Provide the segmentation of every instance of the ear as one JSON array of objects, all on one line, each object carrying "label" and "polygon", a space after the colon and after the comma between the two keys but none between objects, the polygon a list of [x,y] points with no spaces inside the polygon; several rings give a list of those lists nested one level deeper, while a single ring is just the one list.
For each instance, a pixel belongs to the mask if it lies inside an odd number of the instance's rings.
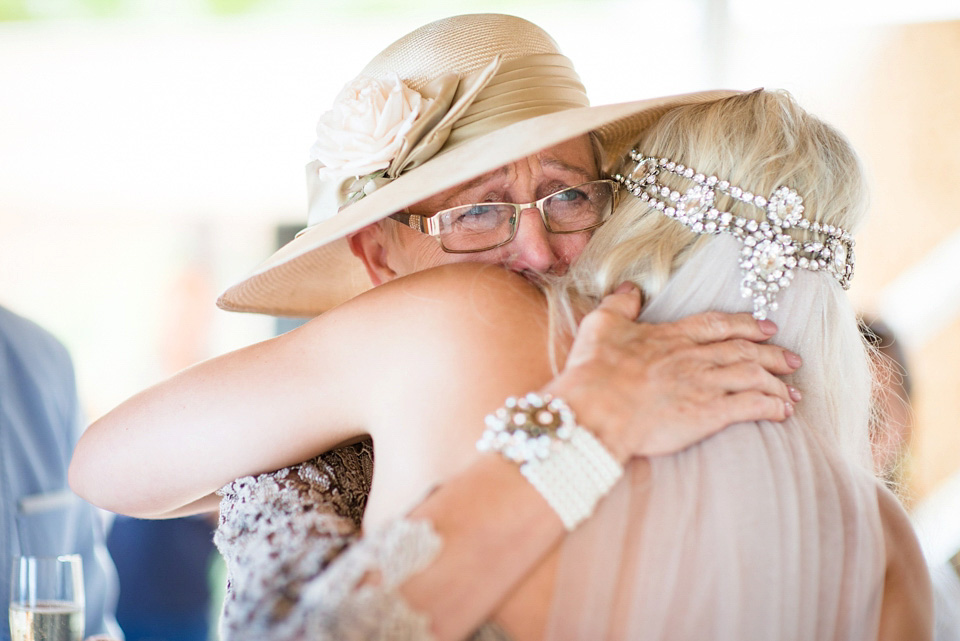
[{"label": "ear", "polygon": [[397,274],[389,265],[387,259],[388,252],[387,239],[380,224],[375,222],[346,237],[352,253],[364,263],[369,277],[374,287],[397,278]]}]

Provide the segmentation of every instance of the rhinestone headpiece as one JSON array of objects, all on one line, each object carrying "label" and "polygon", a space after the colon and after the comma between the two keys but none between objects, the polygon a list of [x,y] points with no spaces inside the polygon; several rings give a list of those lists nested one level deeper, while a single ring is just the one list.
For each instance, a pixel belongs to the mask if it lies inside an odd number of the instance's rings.
[{"label": "rhinestone headpiece", "polygon": [[[627,174],[618,173],[613,177],[632,194],[698,234],[731,234],[743,243],[739,262],[743,273],[741,284],[742,296],[753,298],[753,317],[763,319],[777,308],[777,293],[788,287],[797,268],[826,272],[835,277],[845,290],[849,287],[855,264],[854,241],[850,233],[838,227],[811,221],[803,217],[804,208],[801,196],[792,188],[780,186],[769,196],[757,195],[714,176],[707,176],[691,168],[665,158],[653,158],[634,150],[628,155],[635,165]],[[714,205],[717,193],[726,194],[738,201],[756,207],[765,212],[766,221],[745,218],[717,209]],[[694,183],[682,194],[658,182],[659,176],[664,170]],[[801,242],[794,239],[785,230],[794,227],[823,235],[825,240]]]}]

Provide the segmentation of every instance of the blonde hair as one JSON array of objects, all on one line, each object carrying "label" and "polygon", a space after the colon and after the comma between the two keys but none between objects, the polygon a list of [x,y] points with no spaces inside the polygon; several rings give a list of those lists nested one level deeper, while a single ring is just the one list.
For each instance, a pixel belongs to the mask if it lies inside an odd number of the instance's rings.
[{"label": "blonde hair", "polygon": [[[802,109],[787,92],[761,90],[703,104],[680,107],[665,114],[634,146],[645,155],[667,158],[757,194],[770,195],[780,186],[792,187],[802,196],[806,218],[855,232],[865,213],[865,188],[859,161],[843,135]],[[632,281],[643,291],[646,316],[652,302],[671,285],[671,301],[662,301],[650,320],[676,320],[680,315],[715,309],[723,311],[749,311],[750,302],[740,296],[737,242],[726,236],[699,235],[626,192],[614,216],[595,233],[582,254],[565,275],[551,279],[546,290],[555,333],[575,333],[578,320],[623,281]],[[772,317],[781,327],[777,342],[802,354],[806,364],[790,381],[802,390],[818,389],[817,400],[805,399],[801,405],[816,409],[816,419],[847,445],[840,447],[863,461],[870,382],[869,366],[853,312],[838,283],[826,274],[807,273],[780,294],[781,313]],[[763,210],[718,194],[716,207],[746,218],[764,220]],[[708,257],[717,264],[699,265],[679,283],[672,283],[678,271],[708,246],[714,247]],[[694,183],[662,173],[658,180],[681,193]],[[790,298],[815,301],[803,309],[790,305]],[[789,232],[804,241],[816,234],[794,229]],[[859,427],[844,435],[842,430],[852,422]],[[834,368],[833,358],[843,362]],[[797,326],[785,333],[785,326]]]},{"label": "blonde hair", "polygon": [[[662,117],[634,146],[646,155],[665,157],[759,194],[771,194],[778,186],[788,185],[802,195],[807,218],[855,232],[865,212],[865,190],[859,162],[848,142],[839,132],[802,109],[786,91],[757,91],[711,102],[676,108]],[[595,233],[581,257],[563,278],[553,283],[553,289],[565,293],[555,299],[570,321],[592,308],[619,284],[627,280],[639,285],[646,299],[658,294],[670,276],[710,236],[699,236],[626,192],[616,215]],[[717,207],[743,217],[763,220],[762,210],[718,194]],[[661,182],[681,190],[693,184],[671,175],[660,175]],[[792,230],[794,237],[806,239],[811,233]]]}]

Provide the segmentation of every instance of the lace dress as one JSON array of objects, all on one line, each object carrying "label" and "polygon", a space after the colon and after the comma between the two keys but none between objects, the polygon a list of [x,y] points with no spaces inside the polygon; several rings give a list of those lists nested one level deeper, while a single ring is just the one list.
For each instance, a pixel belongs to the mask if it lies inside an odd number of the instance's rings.
[{"label": "lace dress", "polygon": [[[368,440],[323,454],[305,463],[271,473],[240,478],[221,489],[220,524],[214,539],[227,565],[227,591],[221,623],[223,641],[362,640],[430,640],[429,619],[408,607],[395,589],[409,576],[426,566],[438,553],[442,543],[427,521],[397,520],[373,534],[360,538],[360,526],[373,475],[373,444]],[[510,641],[498,627],[489,623],[472,635],[472,641]],[[363,582],[375,575],[379,580]]]}]

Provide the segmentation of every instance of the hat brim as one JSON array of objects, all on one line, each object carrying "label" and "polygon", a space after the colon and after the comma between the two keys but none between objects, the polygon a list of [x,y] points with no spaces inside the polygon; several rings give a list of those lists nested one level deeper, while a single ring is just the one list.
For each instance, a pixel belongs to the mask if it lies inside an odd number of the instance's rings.
[{"label": "hat brim", "polygon": [[250,276],[226,290],[216,304],[225,310],[263,313],[280,316],[314,316],[351,298],[371,287],[363,264],[350,253],[346,237],[362,228],[429,197],[505,165],[581,135],[596,131],[610,159],[622,156],[644,131],[668,111],[679,106],[710,102],[740,93],[732,90],[712,90],[617,104],[571,109],[527,119],[504,127],[443,152],[351,205],[333,217],[307,228],[258,267]]}]

